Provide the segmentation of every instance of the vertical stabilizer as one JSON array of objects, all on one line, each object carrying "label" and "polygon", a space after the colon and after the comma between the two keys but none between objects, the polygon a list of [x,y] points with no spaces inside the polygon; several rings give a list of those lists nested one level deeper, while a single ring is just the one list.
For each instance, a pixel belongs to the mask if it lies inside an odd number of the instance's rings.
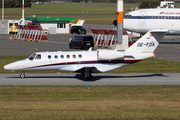
[{"label": "vertical stabilizer", "polygon": [[78,20],[77,25],[78,26],[83,26],[85,20]]},{"label": "vertical stabilizer", "polygon": [[151,55],[153,51],[154,52],[157,47],[162,39],[163,39],[164,35],[169,31],[167,30],[152,30],[147,33],[137,41],[130,47],[125,51],[126,56],[127,55],[130,55],[134,57],[136,57],[140,55],[138,54],[147,53],[151,53]]},{"label": "vertical stabilizer", "polygon": [[70,26],[83,26],[83,25],[85,21],[86,20],[78,20],[77,23],[68,23],[72,25]]}]

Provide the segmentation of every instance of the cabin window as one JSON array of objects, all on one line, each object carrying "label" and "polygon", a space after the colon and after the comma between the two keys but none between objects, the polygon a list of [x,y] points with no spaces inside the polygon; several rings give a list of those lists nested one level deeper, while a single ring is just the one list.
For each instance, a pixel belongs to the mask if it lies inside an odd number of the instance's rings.
[{"label": "cabin window", "polygon": [[34,59],[41,59],[41,54],[37,54],[36,58]]},{"label": "cabin window", "polygon": [[68,55],[65,57],[69,59],[70,57],[70,55]]},{"label": "cabin window", "polygon": [[48,59],[51,59],[51,55],[48,55]]},{"label": "cabin window", "polygon": [[35,58],[36,54],[33,54],[27,58],[30,60],[33,60]]},{"label": "cabin window", "polygon": [[76,58],[76,55],[71,56],[74,58]]},{"label": "cabin window", "polygon": [[53,57],[56,59],[58,59],[58,56],[56,55]]},{"label": "cabin window", "polygon": [[77,56],[80,58],[82,58],[82,55],[80,54]]},{"label": "cabin window", "polygon": [[61,55],[60,58],[63,59],[64,59],[64,55]]}]

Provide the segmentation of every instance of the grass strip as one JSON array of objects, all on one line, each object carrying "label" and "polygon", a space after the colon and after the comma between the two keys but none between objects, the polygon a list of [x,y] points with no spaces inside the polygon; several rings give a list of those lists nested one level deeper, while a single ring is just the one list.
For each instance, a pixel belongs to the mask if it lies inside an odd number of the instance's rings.
[{"label": "grass strip", "polygon": [[[30,7],[25,7],[25,15],[61,15],[97,15],[111,15],[116,13],[117,11],[117,3],[77,3],[70,2],[66,3],[63,3],[47,5],[33,5]],[[5,15],[21,15],[22,8],[5,8],[4,13],[5,11]],[[133,10],[134,8],[139,6],[139,3],[124,3],[124,13],[127,13],[133,6]],[[0,12],[2,11],[0,8]]]},{"label": "grass strip", "polygon": [[[32,5],[32,7],[26,7],[25,10],[25,15],[29,17],[32,17],[32,15],[36,15],[37,18],[43,17],[43,18],[48,16],[49,17],[54,18],[52,17],[72,18],[76,18],[76,20],[81,19],[85,20],[85,23],[102,24],[112,24],[115,19],[117,19],[116,15],[117,9],[117,3],[73,3],[69,2],[67,3],[62,3],[50,5]],[[17,19],[17,20],[21,19],[22,9],[20,8],[5,8],[5,19]],[[127,3],[126,3],[124,5],[124,14],[128,12],[133,6],[134,9],[140,5],[136,3],[135,4]],[[114,15],[112,16],[101,16],[102,15]],[[46,16],[40,16],[42,15],[48,15]],[[21,16],[16,16],[16,15],[20,15]],[[2,12],[1,10],[0,8],[0,12]],[[71,15],[73,16],[68,16]],[[96,16],[97,15],[98,15],[100,16]]]},{"label": "grass strip", "polygon": [[141,85],[129,86],[116,86],[108,85],[106,86],[91,86],[91,89],[88,89],[88,86],[0,86],[0,116],[1,120],[6,119],[44,119],[42,120],[51,119],[106,119],[110,120],[119,119],[128,120],[135,119],[140,120],[138,119],[154,120],[152,119],[165,120],[172,120],[180,118],[179,110],[180,112],[180,95],[179,97],[180,89],[180,85],[165,85],[155,86],[147,85],[139,86]]}]

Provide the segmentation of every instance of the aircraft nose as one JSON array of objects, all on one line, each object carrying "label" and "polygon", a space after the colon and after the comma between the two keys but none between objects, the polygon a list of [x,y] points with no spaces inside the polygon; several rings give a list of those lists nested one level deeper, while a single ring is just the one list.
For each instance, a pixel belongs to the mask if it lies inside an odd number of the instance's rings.
[{"label": "aircraft nose", "polygon": [[11,65],[7,64],[9,65],[5,65],[4,68],[6,70],[11,70],[11,68],[12,70]]},{"label": "aircraft nose", "polygon": [[16,63],[11,63],[4,66],[5,71],[6,70],[13,70],[17,69],[17,67]]},{"label": "aircraft nose", "polygon": [[26,61],[22,60],[20,61],[15,62],[5,65],[4,68],[6,70],[10,70],[14,71],[21,70],[24,68],[24,62]]}]

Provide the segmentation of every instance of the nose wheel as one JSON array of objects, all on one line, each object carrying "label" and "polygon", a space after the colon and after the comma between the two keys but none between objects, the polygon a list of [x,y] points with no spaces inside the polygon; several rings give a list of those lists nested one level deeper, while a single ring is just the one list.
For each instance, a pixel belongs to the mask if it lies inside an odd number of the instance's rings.
[{"label": "nose wheel", "polygon": [[25,78],[25,73],[23,72],[20,74],[20,78],[23,79]]}]

